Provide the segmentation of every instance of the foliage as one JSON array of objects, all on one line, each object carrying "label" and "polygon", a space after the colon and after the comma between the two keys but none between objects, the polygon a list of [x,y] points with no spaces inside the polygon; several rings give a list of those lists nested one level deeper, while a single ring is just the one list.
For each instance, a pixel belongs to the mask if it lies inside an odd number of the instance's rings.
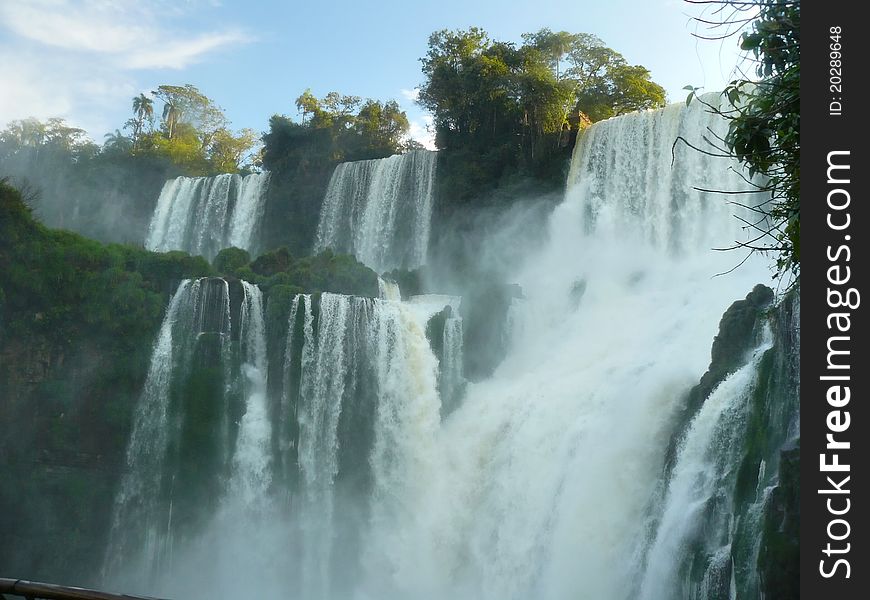
[{"label": "foliage", "polygon": [[379,292],[377,274],[350,255],[335,254],[330,250],[326,250],[316,255],[299,258],[294,257],[285,246],[261,255],[252,261],[246,259],[248,254],[241,249],[232,248],[224,250],[215,258],[214,265],[219,274],[243,279],[256,284],[267,293],[273,288],[281,287],[294,289],[301,293],[329,292],[371,297],[377,297]]},{"label": "foliage", "polygon": [[[749,3],[737,3],[723,0],[722,5],[738,11],[757,10],[757,15],[751,22],[749,29],[741,34],[741,48],[752,54],[757,82],[747,78],[732,81],[721,94],[729,101],[726,110],[709,107],[730,121],[728,133],[717,147],[743,164],[751,176],[756,176],[756,191],[769,196],[769,200],[755,209],[759,219],[746,225],[755,235],[749,242],[737,245],[751,251],[774,252],[777,256],[777,274],[798,275],[800,270],[800,7],[799,1],[769,0],[754,0]],[[688,102],[694,98],[695,89],[690,87]],[[725,26],[734,21],[725,19],[721,25]]]},{"label": "foliage", "polygon": [[156,254],[128,246],[102,244],[69,232],[48,229],[33,219],[19,192],[4,182],[0,184],[0,271],[4,298],[3,327],[14,335],[40,332],[60,342],[71,343],[81,332],[82,326],[89,329],[89,335],[102,335],[116,339],[141,340],[149,338],[160,319],[168,286],[181,277],[207,274],[211,269],[203,259],[190,257],[184,253]]},{"label": "foliage", "polygon": [[10,543],[0,548],[0,564],[35,578],[63,578],[72,583],[87,584],[95,565],[92,557],[104,551],[106,519],[115,491],[116,476],[121,469],[134,406],[147,372],[152,343],[160,325],[169,295],[179,278],[209,274],[210,269],[203,259],[180,253],[156,254],[128,246],[102,244],[65,231],[50,230],[34,220],[19,192],[0,180],[0,414],[6,427],[0,433],[0,472],[21,484],[0,489],[0,528]]},{"label": "foliage", "polygon": [[310,252],[319,217],[320,207],[331,174],[337,162],[381,158],[413,148],[406,138],[409,127],[408,118],[395,101],[383,102],[332,92],[319,99],[307,90],[296,99],[296,106],[302,117],[300,123],[287,116],[275,115],[269,120],[269,131],[264,134],[261,166],[272,173],[268,194],[270,199],[288,199],[281,202],[267,201],[262,235],[265,247],[289,246],[295,254]]},{"label": "foliage", "polygon": [[528,158],[533,160],[541,140],[547,134],[558,134],[567,126],[571,110],[597,114],[593,121],[633,110],[663,106],[665,99],[664,90],[649,79],[649,71],[642,67],[629,65],[625,59],[594,36],[546,29],[523,35],[524,44],[520,45],[492,40],[483,30],[474,27],[464,31],[437,31],[430,36],[427,56],[422,59],[425,81],[420,92],[420,103],[435,115],[436,143],[443,148],[469,145],[488,146],[519,137]]},{"label": "foliage", "polygon": [[86,138],[85,130],[68,125],[62,118],[50,118],[45,123],[31,117],[26,119],[11,121],[0,134],[0,159],[18,149],[42,149],[52,152],[67,152],[76,160],[84,156],[92,155],[96,150],[95,144]]},{"label": "foliage", "polygon": [[139,140],[144,132],[144,128],[146,123],[153,128],[154,109],[153,108],[153,100],[142,93],[141,93],[133,99],[132,105],[134,116],[128,123],[132,130],[133,134],[132,138],[134,147],[138,145]]},{"label": "foliage", "polygon": [[[229,128],[229,121],[221,108],[211,99],[190,83],[183,86],[171,85],[161,85],[150,94],[163,103],[159,127],[155,129],[153,125],[153,100],[142,94],[133,100],[134,119],[129,122],[133,128],[136,151],[166,155],[191,175],[207,175],[225,172],[237,172],[245,166],[245,162],[251,158],[257,142],[257,134],[248,128],[234,134]],[[148,132],[144,131],[144,122],[150,125]]]},{"label": "foliage", "polygon": [[[162,85],[152,92],[153,98],[142,93],[132,99],[133,116],[124,124],[124,129],[130,129],[130,137],[126,136],[118,129],[106,135],[102,149],[88,139],[84,130],[70,126],[61,118],[52,118],[44,122],[31,118],[13,121],[0,134],[0,161],[9,156],[30,150],[66,153],[72,163],[98,156],[101,152],[114,155],[127,155],[166,159],[187,175],[209,175],[226,172],[237,172],[249,166],[259,140],[256,132],[246,128],[234,134],[222,109],[193,85],[188,84],[183,86]],[[155,127],[155,98],[163,102],[159,126]]]},{"label": "foliage", "polygon": [[364,102],[358,97],[331,92],[321,99],[316,98],[309,89],[296,99],[296,106],[302,117],[302,123],[296,123],[290,117],[275,115],[270,120],[270,131],[264,135],[263,167],[273,171],[287,171],[305,167],[310,164],[320,164],[385,157],[405,150],[404,142],[409,129],[408,119],[395,100],[385,102],[369,99]]},{"label": "foliage", "polygon": [[428,54],[422,59],[425,81],[420,88],[419,103],[433,114],[437,147],[448,151],[445,160],[445,194],[455,202],[476,198],[504,177],[526,175],[554,182],[563,180],[562,164],[566,162],[577,129],[588,122],[587,113],[593,121],[634,110],[664,106],[665,91],[649,79],[650,74],[644,67],[631,65],[618,53],[608,48],[595,36],[544,29],[524,36],[522,45],[493,40],[481,29],[473,27],[466,30],[435,32],[430,36]]},{"label": "foliage", "polygon": [[222,249],[216,256],[213,261],[214,269],[219,273],[223,274],[236,275],[239,270],[247,265],[252,261],[250,255],[246,250],[234,247]]}]

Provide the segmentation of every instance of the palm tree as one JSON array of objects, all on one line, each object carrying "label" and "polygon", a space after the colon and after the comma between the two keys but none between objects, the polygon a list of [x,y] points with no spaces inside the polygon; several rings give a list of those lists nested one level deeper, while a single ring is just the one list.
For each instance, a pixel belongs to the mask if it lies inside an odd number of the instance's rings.
[{"label": "palm tree", "polygon": [[163,118],[167,131],[167,135],[169,139],[173,138],[174,131],[181,117],[181,109],[171,102],[167,102],[164,106],[162,118]]},{"label": "palm tree", "polygon": [[133,110],[135,117],[133,124],[133,143],[134,147],[138,145],[146,120],[150,123],[153,118],[153,100],[145,95],[144,93],[140,93],[140,95],[133,98]]},{"label": "palm tree", "polygon": [[116,129],[114,133],[108,133],[104,136],[106,140],[104,143],[105,148],[122,152],[126,152],[131,150],[133,146],[133,141],[129,138],[123,135],[120,130]]}]

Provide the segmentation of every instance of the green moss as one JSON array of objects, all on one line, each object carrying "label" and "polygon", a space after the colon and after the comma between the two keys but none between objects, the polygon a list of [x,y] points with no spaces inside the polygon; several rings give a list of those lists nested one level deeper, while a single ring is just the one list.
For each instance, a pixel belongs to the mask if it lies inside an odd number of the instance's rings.
[{"label": "green moss", "polygon": [[379,291],[377,274],[350,255],[336,254],[328,249],[316,255],[297,259],[292,256],[286,246],[261,255],[247,266],[236,270],[237,275],[259,285],[265,292],[274,286],[294,287],[306,293],[328,292],[377,298]]},{"label": "green moss", "polygon": [[771,600],[789,600],[799,597],[800,563],[800,451],[799,446],[782,451],[780,457],[779,484],[771,492],[764,514],[761,543],[757,565],[764,597]]},{"label": "green moss", "polygon": [[222,249],[213,260],[213,267],[218,274],[225,275],[235,275],[238,270],[251,262],[250,254],[246,250],[234,247]]},{"label": "green moss", "polygon": [[203,259],[178,252],[161,254],[126,245],[100,243],[66,231],[51,230],[34,220],[19,191],[0,181],[0,277],[3,300],[0,315],[0,416],[8,426],[0,434],[0,472],[27,484],[0,495],[0,530],[21,543],[0,546],[0,564],[16,568],[16,575],[88,584],[96,564],[91,558],[103,552],[110,507],[123,459],[134,407],[146,375],[152,346],[170,295],[180,279],[210,274],[211,268]]}]

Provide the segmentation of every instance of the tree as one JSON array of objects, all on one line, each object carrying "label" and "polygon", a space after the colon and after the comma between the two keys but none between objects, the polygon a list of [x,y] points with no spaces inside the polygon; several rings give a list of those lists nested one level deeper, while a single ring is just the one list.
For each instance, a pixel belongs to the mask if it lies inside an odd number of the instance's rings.
[{"label": "tree", "polygon": [[492,124],[495,129],[495,113],[487,107],[505,96],[496,92],[490,84],[498,84],[492,76],[500,67],[495,59],[483,60],[483,52],[492,45],[487,34],[481,29],[473,27],[465,31],[455,31],[441,30],[430,35],[427,55],[421,60],[426,81],[420,88],[418,102],[433,114],[436,133],[436,144],[440,147],[448,147],[455,141],[460,143],[472,135],[484,117],[480,112],[489,113],[493,118]]},{"label": "tree", "polygon": [[302,118],[301,125],[286,117],[276,115],[270,121],[270,132],[264,136],[265,147],[263,157],[264,164],[269,168],[273,165],[280,169],[289,168],[294,165],[318,163],[323,164],[341,161],[380,158],[401,152],[410,126],[406,115],[395,100],[384,102],[370,99],[363,101],[359,96],[345,95],[333,91],[318,99],[309,88],[296,99],[295,104]]},{"label": "tree", "polygon": [[236,135],[224,128],[217,131],[212,140],[209,154],[209,158],[216,171],[223,172],[231,172],[238,171],[242,166],[245,159],[249,157],[257,142],[259,137],[257,133],[251,129],[243,129]]},{"label": "tree", "polygon": [[410,126],[407,116],[394,99],[385,103],[369,99],[363,104],[358,113],[352,120],[351,133],[356,139],[355,151],[375,154],[394,153],[401,148]]},{"label": "tree", "polygon": [[114,133],[108,133],[104,135],[105,141],[102,147],[106,150],[117,152],[126,153],[132,151],[134,144],[134,140],[123,135],[120,130],[116,129]]},{"label": "tree", "polygon": [[651,81],[649,71],[641,66],[629,65],[622,55],[606,46],[596,36],[543,29],[537,32],[524,34],[522,46],[492,40],[479,28],[471,28],[464,31],[438,31],[430,36],[428,53],[422,60],[425,79],[418,101],[435,116],[436,144],[440,147],[479,145],[487,147],[504,145],[519,137],[528,160],[535,160],[543,136],[563,131],[572,107],[590,115],[593,121],[635,110],[664,106],[665,94],[663,88]]},{"label": "tree", "polygon": [[[753,0],[749,3],[723,0],[715,3],[732,9],[732,14],[713,26],[724,29],[724,34],[713,39],[721,39],[740,33],[741,48],[749,53],[754,63],[755,79],[748,76],[733,80],[723,91],[724,109],[707,104],[707,108],[729,121],[729,129],[724,139],[712,142],[712,148],[698,148],[699,151],[718,153],[735,158],[744,165],[753,180],[746,182],[753,186],[752,195],[768,197],[765,202],[738,202],[750,205],[758,219],[746,222],[747,229],[754,234],[749,242],[737,244],[733,249],[745,249],[751,252],[773,252],[777,257],[777,276],[788,274],[798,277],[800,269],[800,2],[796,0]],[[687,102],[697,99],[695,87],[687,86],[690,91]],[[735,190],[720,190],[733,195]],[[742,17],[748,13],[755,18]]]},{"label": "tree", "polygon": [[178,124],[181,120],[183,112],[180,107],[175,104],[173,100],[169,99],[164,105],[162,117],[164,125],[164,130],[168,139],[172,139]]},{"label": "tree", "polygon": [[145,122],[152,123],[154,113],[153,104],[153,100],[145,95],[144,93],[140,93],[138,96],[134,97],[132,105],[134,117],[131,121],[133,136],[133,149],[137,146],[144,129]]},{"label": "tree", "polygon": [[12,121],[8,124],[7,128],[0,136],[4,142],[21,146],[40,146],[45,142],[46,136],[46,125],[33,117],[30,117],[25,119]]},{"label": "tree", "polygon": [[162,115],[163,123],[163,130],[167,138],[171,140],[175,135],[179,123],[186,123],[194,127],[198,133],[203,151],[209,146],[215,133],[219,130],[227,127],[228,122],[221,108],[190,83],[183,86],[167,85],[160,85],[152,94],[164,102]]},{"label": "tree", "polygon": [[569,33],[565,31],[553,32],[548,28],[544,28],[534,33],[528,33],[521,35],[524,41],[526,46],[532,47],[542,52],[550,64],[551,68],[555,73],[557,79],[562,79],[561,68],[561,64],[565,58],[576,44],[579,36]]}]

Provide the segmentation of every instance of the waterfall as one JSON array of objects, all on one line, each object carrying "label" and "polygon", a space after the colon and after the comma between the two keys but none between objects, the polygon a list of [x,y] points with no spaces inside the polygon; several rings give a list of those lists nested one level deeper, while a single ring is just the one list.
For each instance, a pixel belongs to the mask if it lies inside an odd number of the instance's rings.
[{"label": "waterfall", "polygon": [[257,286],[241,281],[244,294],[242,302],[239,331],[241,351],[242,390],[245,401],[245,411],[240,423],[233,461],[233,471],[230,487],[233,494],[246,506],[254,506],[266,495],[271,482],[271,454],[272,424],[268,414],[267,391],[267,369],[266,340],[262,294]]},{"label": "waterfall", "polygon": [[204,256],[210,260],[223,248],[233,246],[248,250],[253,250],[261,219],[265,209],[265,200],[270,174],[264,172],[251,174],[244,177],[234,174],[223,174],[212,177],[180,177],[167,181],[162,188],[150,225],[145,245],[149,250],[158,251],[180,250]]},{"label": "waterfall", "polygon": [[126,467],[115,502],[104,571],[109,578],[122,570],[136,573],[144,580],[163,567],[171,552],[173,528],[171,518],[172,499],[178,472],[179,447],[184,430],[184,407],[179,405],[179,395],[189,392],[180,385],[196,357],[218,364],[220,373],[226,368],[229,350],[230,316],[229,286],[222,279],[183,280],[171,300],[155,344],[143,392],[136,409],[126,456]]},{"label": "waterfall", "polygon": [[[741,457],[741,440],[745,423],[748,400],[755,387],[759,363],[764,352],[772,346],[768,331],[763,342],[754,352],[752,359],[743,367],[731,375],[712,392],[693,421],[678,454],[672,476],[666,487],[666,496],[660,521],[655,538],[649,551],[650,558],[641,582],[639,598],[643,600],[663,600],[674,597],[675,590],[687,589],[678,576],[678,570],[694,535],[703,527],[711,535],[715,527],[706,511],[711,500],[718,496],[718,502],[726,502],[730,486],[724,484],[731,468]],[[724,581],[708,580],[703,598],[719,598],[729,596],[730,580],[724,577]],[[728,562],[726,572],[730,572],[730,555],[727,551],[719,554]],[[725,589],[713,589],[715,584]]]},{"label": "waterfall", "polygon": [[669,440],[686,395],[708,366],[710,344],[724,309],[768,274],[764,260],[751,260],[728,276],[712,277],[731,268],[744,257],[710,250],[746,238],[725,196],[691,189],[696,186],[724,191],[746,188],[741,176],[727,171],[734,164],[678,146],[671,166],[671,145],[679,134],[698,146],[708,127],[719,134],[728,126],[696,103],[626,116],[595,124],[578,139],[565,200],[552,215],[548,242],[517,268],[516,278],[526,298],[512,310],[513,332],[507,357],[490,380],[468,385],[464,399],[432,438],[420,439],[419,445],[432,452],[413,476],[423,487],[401,495],[416,502],[413,510],[396,510],[375,525],[367,540],[366,573],[362,586],[368,597],[401,598],[559,599],[569,597],[631,599],[638,585],[632,561],[659,486]]},{"label": "waterfall", "polygon": [[445,320],[442,343],[443,351],[441,370],[440,393],[441,393],[443,413],[446,414],[453,411],[458,405],[464,390],[465,382],[463,374],[463,335],[462,318],[456,313],[459,311],[451,311],[451,315]]},{"label": "waterfall", "polygon": [[[128,451],[129,474],[119,491],[112,539],[124,539],[119,527],[150,506],[156,531],[171,530],[172,551],[153,580],[132,590],[175,597],[209,598],[235,588],[259,597],[317,600],[421,598],[471,600],[695,598],[683,585],[682,572],[696,533],[712,523],[720,536],[710,542],[710,564],[728,563],[731,545],[747,544],[727,522],[730,506],[709,508],[741,452],[749,408],[754,407],[774,341],[764,336],[744,365],[724,378],[693,417],[668,472],[668,449],[689,394],[710,363],[710,346],[725,308],[768,275],[766,261],[755,257],[723,277],[744,256],[712,250],[747,238],[725,195],[695,189],[733,191],[747,186],[734,163],[676,145],[677,136],[702,146],[702,136],[723,133],[728,124],[697,103],[628,115],[595,124],[578,137],[564,202],[552,213],[547,241],[516,265],[513,277],[525,296],[511,306],[507,356],[490,379],[472,383],[463,379],[463,325],[456,297],[423,296],[402,300],[395,286],[381,280],[379,299],[324,293],[299,294],[277,306],[255,286],[241,282],[241,293],[220,292],[220,324],[211,316],[190,330],[200,339],[219,331],[221,343],[234,347],[230,364],[222,345],[208,352],[180,346],[180,323],[189,321],[203,301],[187,301],[196,286],[228,290],[229,283],[184,282],[173,298],[158,340]],[[422,152],[337,166],[323,205],[317,245],[351,252],[378,269],[419,265],[425,258],[435,154]],[[773,482],[766,459],[756,466],[758,483],[748,510],[760,515]],[[171,417],[196,409],[208,416],[209,427],[197,428]],[[278,307],[287,331],[265,331],[264,318]],[[132,544],[153,553],[140,539],[111,545],[121,558],[135,554]],[[199,501],[197,526],[174,526]],[[719,589],[718,570],[710,567],[704,590]],[[193,372],[185,385],[181,364],[206,369],[207,378]],[[172,474],[185,478],[185,494],[171,486]],[[220,454],[214,461],[202,462],[204,446]],[[190,408],[184,390],[203,392]],[[195,438],[197,451],[183,443],[187,435]],[[155,432],[166,423],[168,442]],[[220,497],[217,507],[202,499]]]},{"label": "waterfall", "polygon": [[315,250],[330,248],[336,251],[353,254],[362,262],[380,273],[395,268],[416,268],[425,262],[429,240],[434,191],[437,152],[419,150],[382,159],[359,161],[339,164],[332,175],[324,198],[315,243]]},{"label": "waterfall", "polygon": [[[308,598],[330,598],[337,587],[336,574],[347,571],[346,558],[362,553],[361,541],[369,518],[386,519],[397,507],[389,497],[409,484],[430,453],[419,453],[418,441],[432,437],[439,424],[438,364],[426,336],[426,322],[446,306],[438,297],[408,303],[398,300],[394,286],[383,282],[393,299],[373,299],[331,294],[299,294],[290,302],[285,343],[280,361],[282,377],[280,396],[269,399],[267,338],[263,295],[257,286],[241,281],[237,294],[224,279],[182,281],[170,305],[152,357],[152,369],[142,397],[128,454],[130,471],[117,497],[111,548],[106,564],[106,580],[180,597],[200,594],[194,581],[206,574],[213,585],[236,585],[242,580],[274,591],[286,585],[290,575],[298,592]],[[220,438],[220,446],[207,449],[221,459],[200,464],[198,488],[214,492],[220,501],[200,504],[197,527],[176,525],[179,499],[189,504],[204,498],[179,490],[193,484],[193,474],[183,468],[184,435],[204,434],[185,422],[200,410],[202,401],[221,414],[209,420],[210,437]],[[197,398],[187,397],[188,381],[202,382],[203,377],[217,379]],[[138,535],[142,505],[151,511],[146,527],[156,545]],[[201,344],[217,332],[221,347],[204,352]],[[348,499],[372,493],[370,506],[351,506]],[[156,435],[169,430],[169,440]]]}]

